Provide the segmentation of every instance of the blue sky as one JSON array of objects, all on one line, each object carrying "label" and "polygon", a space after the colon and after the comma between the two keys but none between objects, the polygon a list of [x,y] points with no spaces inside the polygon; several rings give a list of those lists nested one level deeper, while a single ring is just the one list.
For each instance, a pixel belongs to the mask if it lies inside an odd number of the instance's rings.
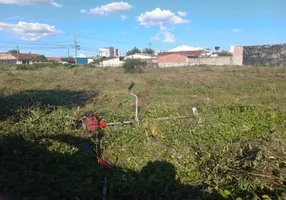
[{"label": "blue sky", "polygon": [[228,51],[231,45],[245,45],[268,44],[286,43],[286,0],[239,0],[235,1],[223,0],[176,0],[157,0],[149,1],[129,0],[123,1],[83,0],[0,0],[0,53],[13,49],[18,45],[21,52],[41,53],[50,56],[67,56],[69,50],[70,56],[74,55],[73,43],[75,32],[77,36],[77,41],[80,46],[79,54],[90,55],[97,55],[97,49],[101,47],[113,46],[121,49],[124,53],[135,46],[139,48],[151,47],[156,50],[167,50],[180,45],[186,45],[214,49],[214,46],[219,46]]}]

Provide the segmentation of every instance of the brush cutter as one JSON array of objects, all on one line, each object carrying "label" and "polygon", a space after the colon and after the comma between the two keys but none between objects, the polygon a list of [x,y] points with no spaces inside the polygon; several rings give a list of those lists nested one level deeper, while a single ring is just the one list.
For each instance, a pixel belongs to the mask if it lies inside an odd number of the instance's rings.
[{"label": "brush cutter", "polygon": [[[128,93],[133,96],[135,97],[135,116],[134,120],[119,122],[108,122],[110,123],[100,121],[92,112],[86,112],[80,120],[82,126],[86,132],[97,135],[96,136],[96,140],[95,142],[91,136],[91,140],[95,143],[96,147],[96,157],[99,164],[106,170],[111,170],[112,166],[107,162],[101,158],[100,157],[101,153],[99,148],[100,144],[99,134],[96,134],[99,128],[104,128],[108,126],[121,125],[127,124],[140,123],[141,119],[138,115],[138,96],[131,92],[136,83],[132,82],[128,88]],[[153,119],[153,121],[159,121],[177,119],[194,118],[198,117],[198,113],[197,108],[193,107],[192,110],[193,113],[191,115],[174,117],[166,117]],[[105,175],[103,182],[103,196],[102,200],[106,200],[107,190],[107,178]],[[87,144],[84,145],[88,147],[84,149],[90,149]]]},{"label": "brush cutter", "polygon": [[[140,123],[141,119],[138,115],[138,96],[131,92],[136,83],[132,82],[128,88],[128,93],[133,96],[135,97],[135,116],[134,120],[119,122],[105,122],[99,121],[95,115],[91,112],[86,112],[82,118],[81,120],[83,128],[88,132],[91,133],[95,133],[98,128],[104,128],[107,126],[122,125],[127,124]],[[173,120],[178,119],[195,118],[199,116],[199,115],[198,111],[196,107],[193,107],[192,110],[192,114],[184,116],[172,117],[165,117],[152,119],[151,121],[156,121]]]}]

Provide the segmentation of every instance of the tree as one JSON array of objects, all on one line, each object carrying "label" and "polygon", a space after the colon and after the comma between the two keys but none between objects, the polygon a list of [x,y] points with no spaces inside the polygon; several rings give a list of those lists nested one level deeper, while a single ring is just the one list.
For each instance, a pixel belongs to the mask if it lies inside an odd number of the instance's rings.
[{"label": "tree", "polygon": [[12,50],[7,51],[10,53],[21,53],[16,49],[12,49]]},{"label": "tree", "polygon": [[125,73],[141,73],[143,72],[143,68],[148,64],[146,62],[139,59],[128,59],[124,62],[123,66]]},{"label": "tree", "polygon": [[141,50],[136,47],[134,47],[134,48],[126,53],[127,57],[129,55],[137,54],[135,53],[141,53]]},{"label": "tree", "polygon": [[218,52],[218,56],[232,56],[232,53],[224,50],[220,51],[222,52]]},{"label": "tree", "polygon": [[47,62],[48,61],[46,57],[43,55],[41,55],[33,59],[37,62]]},{"label": "tree", "polygon": [[143,48],[143,53],[150,54],[151,55],[155,53],[155,51],[153,49],[149,48],[145,48],[144,50]]}]

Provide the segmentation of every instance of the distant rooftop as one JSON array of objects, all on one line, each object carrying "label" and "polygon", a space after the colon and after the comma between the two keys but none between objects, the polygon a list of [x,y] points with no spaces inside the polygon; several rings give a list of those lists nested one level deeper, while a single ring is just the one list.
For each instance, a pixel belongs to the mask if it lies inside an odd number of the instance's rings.
[{"label": "distant rooftop", "polygon": [[193,47],[184,45],[180,45],[182,46],[179,46],[175,48],[168,50],[168,52],[173,52],[188,51],[194,51],[203,50],[203,48],[197,47]]}]

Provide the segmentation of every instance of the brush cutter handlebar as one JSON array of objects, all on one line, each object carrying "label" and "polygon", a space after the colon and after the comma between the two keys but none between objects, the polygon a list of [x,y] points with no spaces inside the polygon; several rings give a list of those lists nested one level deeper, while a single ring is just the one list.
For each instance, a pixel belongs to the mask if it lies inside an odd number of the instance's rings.
[{"label": "brush cutter handlebar", "polygon": [[135,82],[131,82],[130,86],[128,88],[128,92],[130,93],[132,89],[135,85]]}]

